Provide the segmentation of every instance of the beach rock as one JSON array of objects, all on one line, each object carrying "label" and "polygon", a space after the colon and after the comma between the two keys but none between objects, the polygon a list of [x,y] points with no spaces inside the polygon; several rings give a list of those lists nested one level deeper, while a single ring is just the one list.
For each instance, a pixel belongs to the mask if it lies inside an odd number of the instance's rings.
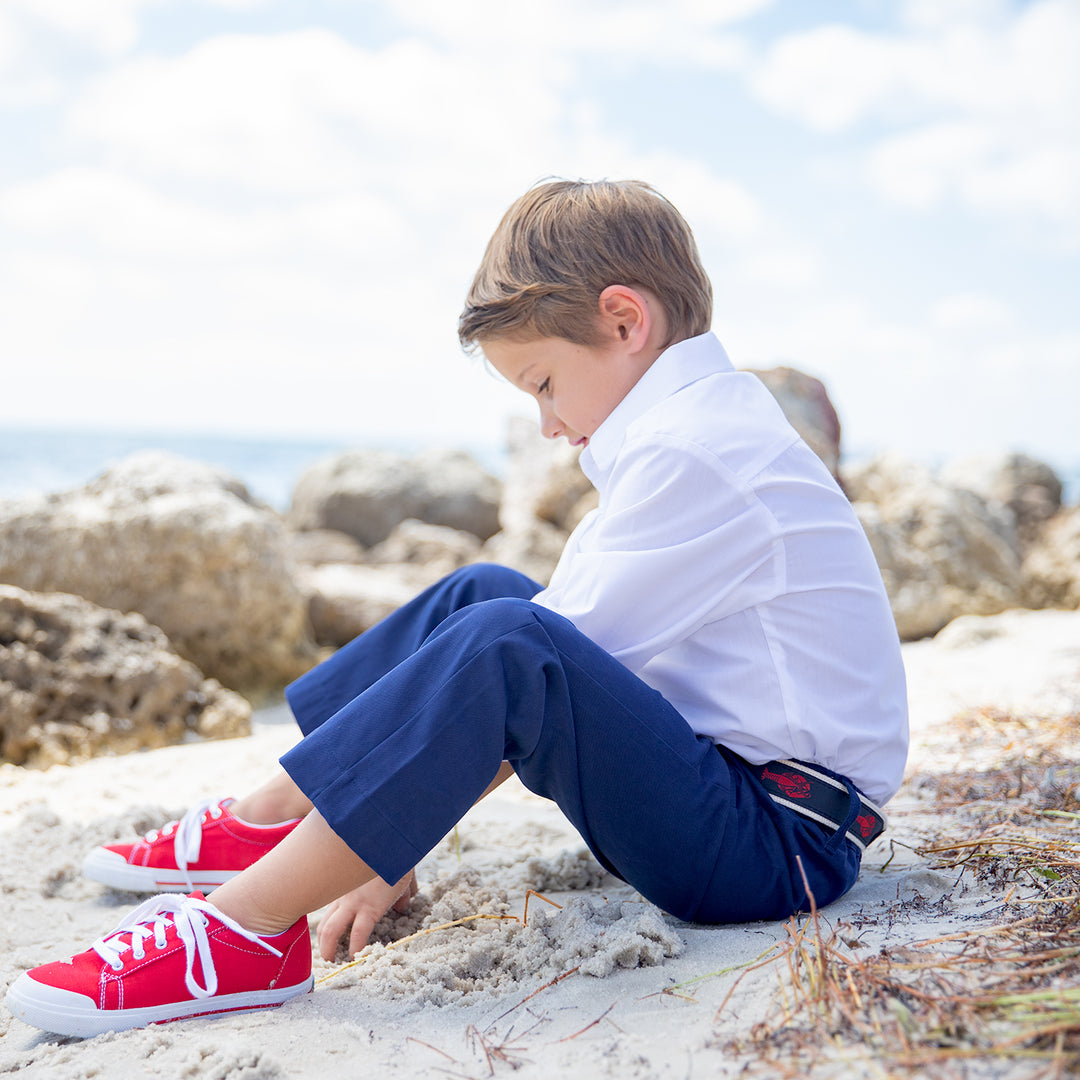
[{"label": "beach rock", "polygon": [[1035,541],[1043,527],[1061,509],[1063,486],[1061,480],[1049,465],[1020,453],[1002,453],[973,456],[948,463],[941,471],[941,481],[977,494],[986,501],[1006,506],[1014,516],[1021,543],[1024,547]]},{"label": "beach rock", "polygon": [[[308,598],[310,620],[318,645],[338,647],[348,642],[430,585],[455,570],[480,558],[482,544],[470,533],[408,519],[397,526],[387,539],[367,551],[345,534],[324,531],[314,534],[323,538],[297,567],[297,583]],[[347,559],[322,561],[322,557],[336,553],[353,556]],[[354,550],[333,538],[344,537]]]},{"label": "beach rock", "polygon": [[367,561],[373,565],[403,564],[422,571],[422,580],[430,584],[457,569],[478,560],[483,545],[473,533],[410,519],[399,523],[387,538],[367,552]]},{"label": "beach rock", "polygon": [[536,520],[527,527],[513,530],[505,530],[492,537],[483,547],[481,560],[506,566],[525,574],[542,586],[547,586],[568,537],[566,532],[547,522]]},{"label": "beach rock", "polygon": [[1026,554],[1022,566],[1025,601],[1033,608],[1050,607],[1072,609],[1080,607],[1080,507],[1058,513],[1043,529]]},{"label": "beach rock", "polygon": [[502,529],[484,545],[481,559],[517,569],[545,585],[549,580],[570,532],[587,512],[598,504],[598,494],[581,470],[578,460],[580,452],[561,440],[549,440],[542,436],[535,422],[521,418],[512,418],[507,427],[507,446],[509,457],[499,518]]},{"label": "beach rock", "polygon": [[343,564],[325,564],[317,567],[302,567],[297,572],[297,580],[308,599],[310,621],[318,644],[335,648],[344,645],[410,600],[429,582],[423,572],[408,566],[367,566]]},{"label": "beach rock", "polygon": [[130,456],[88,485],[66,493],[0,504],[0,580],[36,591],[74,593],[108,608],[138,612],[164,631],[178,653],[227,686],[253,695],[277,688],[306,670],[317,657],[308,633],[306,600],[294,581],[285,525],[275,512],[254,500],[240,482],[209,466],[156,450]]},{"label": "beach rock", "polygon": [[103,753],[120,753],[178,743],[191,733],[214,739],[249,734],[251,708],[245,699],[223,687],[173,651],[164,633],[139,615],[106,609],[72,595],[35,593],[0,584],[0,761],[39,767],[81,760]]},{"label": "beach rock", "polygon": [[499,517],[501,529],[511,532],[527,529],[537,520],[544,521],[568,534],[588,509],[598,504],[598,494],[581,470],[579,463],[580,451],[561,439],[554,440],[545,438],[534,421],[513,417],[508,423],[506,439],[508,462]]},{"label": "beach rock", "polygon": [[482,469],[471,456],[463,452],[429,451],[411,458],[385,451],[350,451],[316,463],[301,476],[294,491],[288,520],[296,530],[334,529],[348,534],[368,548],[386,539],[397,525],[410,518],[472,533],[482,541],[498,530],[499,481]]},{"label": "beach rock", "polygon": [[844,474],[845,486],[869,538],[886,587],[901,639],[909,640],[934,634],[957,616],[969,614],[989,615],[1023,604],[1017,536],[1011,512],[988,503],[974,493],[942,482],[925,468],[892,455],[886,455]]},{"label": "beach rock", "polygon": [[841,427],[837,412],[832,404],[824,385],[820,380],[789,367],[779,367],[771,369],[753,371],[763,382],[777,400],[792,426],[828,467],[833,476],[839,478]]},{"label": "beach rock", "polygon": [[367,549],[354,538],[340,531],[328,529],[319,529],[307,531],[290,531],[288,535],[288,553],[297,565],[317,566],[332,563],[363,564],[367,557]]}]

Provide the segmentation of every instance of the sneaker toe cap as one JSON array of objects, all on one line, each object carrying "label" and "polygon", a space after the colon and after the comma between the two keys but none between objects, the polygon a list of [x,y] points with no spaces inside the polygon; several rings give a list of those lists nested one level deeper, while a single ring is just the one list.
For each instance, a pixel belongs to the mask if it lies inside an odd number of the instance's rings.
[{"label": "sneaker toe cap", "polygon": [[5,1006],[14,1017],[43,1030],[64,1034],[89,1034],[100,1025],[100,1014],[95,1001],[88,995],[53,985],[48,981],[49,969],[64,966],[70,971],[70,965],[51,964],[32,972],[23,973],[10,987],[5,997]]}]

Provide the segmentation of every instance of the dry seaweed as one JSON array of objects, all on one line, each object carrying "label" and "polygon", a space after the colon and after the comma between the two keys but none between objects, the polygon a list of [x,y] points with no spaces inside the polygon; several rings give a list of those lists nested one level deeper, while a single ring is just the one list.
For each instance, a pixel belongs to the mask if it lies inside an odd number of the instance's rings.
[{"label": "dry seaweed", "polygon": [[[767,961],[779,978],[773,1011],[743,1036],[715,1042],[727,1051],[746,1055],[746,1073],[804,1077],[835,1075],[838,1065],[881,1077],[1065,1077],[1080,1074],[1080,770],[1076,750],[1077,716],[1052,722],[982,710],[956,719],[961,751],[976,759],[970,766],[916,779],[918,790],[930,803],[936,828],[924,831],[914,847],[931,869],[956,871],[959,881],[971,875],[995,895],[995,903],[968,929],[891,948],[866,949],[850,924],[830,927],[814,908],[807,917],[789,920],[786,937]],[[717,1014],[722,1018],[737,981]]]}]

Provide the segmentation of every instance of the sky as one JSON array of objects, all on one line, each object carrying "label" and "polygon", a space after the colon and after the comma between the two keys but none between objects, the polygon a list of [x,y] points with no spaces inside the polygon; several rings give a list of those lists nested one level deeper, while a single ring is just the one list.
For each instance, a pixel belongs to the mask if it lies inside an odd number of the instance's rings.
[{"label": "sky", "polygon": [[549,176],[646,179],[666,194],[690,221],[715,288],[714,330],[739,368],[795,367],[823,380],[840,416],[848,458],[888,449],[929,462],[986,451],[1019,450],[1059,465],[1080,466],[1080,2],[1073,0],[514,0],[0,0],[0,426],[176,432],[338,439],[354,444],[500,445],[509,415],[532,415],[532,404],[458,349],[456,316],[488,237],[508,205],[532,183]]}]

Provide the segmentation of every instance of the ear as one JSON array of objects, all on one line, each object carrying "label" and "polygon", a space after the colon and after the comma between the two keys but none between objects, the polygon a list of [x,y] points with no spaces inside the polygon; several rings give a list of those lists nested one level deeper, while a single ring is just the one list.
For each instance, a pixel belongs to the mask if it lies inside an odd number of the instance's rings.
[{"label": "ear", "polygon": [[629,286],[614,284],[606,287],[601,293],[599,299],[600,322],[604,335],[611,344],[621,344],[631,352],[638,352],[647,345],[652,325],[652,318],[648,302],[642,294]]}]

